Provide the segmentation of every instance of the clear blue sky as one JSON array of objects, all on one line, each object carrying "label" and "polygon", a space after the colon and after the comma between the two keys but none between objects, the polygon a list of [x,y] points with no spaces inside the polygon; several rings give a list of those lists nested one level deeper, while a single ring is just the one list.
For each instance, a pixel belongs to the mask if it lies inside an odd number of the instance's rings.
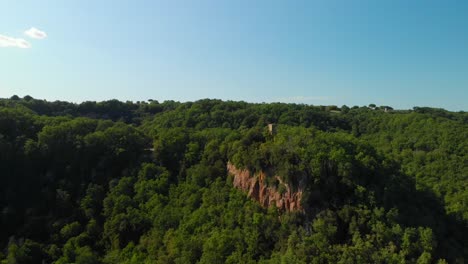
[{"label": "clear blue sky", "polygon": [[[0,97],[31,95],[36,98],[73,101],[118,99],[135,101],[147,99],[189,101],[205,98],[215,98],[256,102],[282,101],[322,105],[365,105],[373,103],[401,108],[420,106],[440,107],[452,110],[468,110],[468,1],[416,1],[398,0],[378,1],[370,0],[352,1],[216,0],[156,1],[130,0],[126,1],[112,0],[2,0],[0,4],[0,36],[26,40],[31,48],[0,47]],[[32,26],[48,34],[44,39],[30,38],[23,33]]]}]

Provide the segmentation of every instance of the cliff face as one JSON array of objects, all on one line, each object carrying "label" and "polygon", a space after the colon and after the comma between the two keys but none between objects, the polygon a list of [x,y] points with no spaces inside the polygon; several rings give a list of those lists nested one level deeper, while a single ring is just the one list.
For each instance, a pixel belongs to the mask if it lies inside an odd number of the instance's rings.
[{"label": "cliff face", "polygon": [[[249,171],[236,168],[232,163],[228,163],[227,169],[230,174],[234,176],[233,183],[234,187],[245,191],[249,197],[258,201],[262,206],[266,207],[275,206],[280,209],[286,211],[302,211],[301,200],[303,193],[301,188],[293,192],[288,184],[284,183],[278,176],[274,176],[278,183],[278,188],[272,186],[268,186],[266,180],[266,174],[262,172],[252,175]],[[277,189],[284,189],[281,192]]]}]

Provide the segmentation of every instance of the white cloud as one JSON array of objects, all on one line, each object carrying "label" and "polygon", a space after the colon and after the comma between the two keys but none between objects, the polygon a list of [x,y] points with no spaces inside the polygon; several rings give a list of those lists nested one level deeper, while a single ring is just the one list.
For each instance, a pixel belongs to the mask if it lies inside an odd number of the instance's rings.
[{"label": "white cloud", "polygon": [[20,38],[15,38],[2,35],[0,35],[0,48],[5,47],[9,47],[26,48],[30,48],[31,46],[31,44],[25,40]]},{"label": "white cloud", "polygon": [[44,39],[48,36],[47,35],[45,32],[38,29],[34,27],[31,27],[31,28],[25,31],[24,34],[31,38],[36,39]]}]

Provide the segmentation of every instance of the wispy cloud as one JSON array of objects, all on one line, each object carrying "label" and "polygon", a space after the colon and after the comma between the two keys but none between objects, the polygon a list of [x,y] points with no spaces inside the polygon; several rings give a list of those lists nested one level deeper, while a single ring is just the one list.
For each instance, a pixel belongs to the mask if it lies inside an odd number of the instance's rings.
[{"label": "wispy cloud", "polygon": [[[9,47],[23,48],[24,49],[31,48],[31,44],[27,41],[25,39],[19,38],[9,37],[11,36],[0,35],[0,48]],[[31,28],[25,31],[24,30],[24,34],[30,38],[35,39],[44,39],[48,36],[45,32],[38,29],[34,27],[31,27]]]},{"label": "wispy cloud", "polygon": [[38,29],[34,27],[31,27],[31,28],[25,31],[24,34],[31,38],[36,39],[44,39],[48,36],[47,35],[45,32]]},{"label": "wispy cloud", "polygon": [[20,38],[15,38],[2,35],[0,35],[0,48],[3,47],[10,47],[25,48],[23,49],[30,48],[31,46],[31,44],[25,40]]}]

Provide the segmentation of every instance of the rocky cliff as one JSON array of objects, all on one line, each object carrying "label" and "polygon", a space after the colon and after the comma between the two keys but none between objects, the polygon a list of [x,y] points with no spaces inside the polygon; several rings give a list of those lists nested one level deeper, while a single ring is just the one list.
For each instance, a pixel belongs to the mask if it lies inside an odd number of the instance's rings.
[{"label": "rocky cliff", "polygon": [[276,181],[278,187],[272,186],[268,186],[266,179],[267,176],[265,172],[257,173],[253,175],[249,170],[236,168],[232,163],[228,163],[227,167],[228,173],[234,176],[233,183],[234,187],[245,191],[249,197],[258,201],[262,206],[266,207],[275,206],[280,209],[286,211],[303,211],[303,207],[301,205],[301,199],[304,191],[300,188],[298,190],[292,191],[289,185],[281,180],[281,178],[277,176],[273,176]]}]

